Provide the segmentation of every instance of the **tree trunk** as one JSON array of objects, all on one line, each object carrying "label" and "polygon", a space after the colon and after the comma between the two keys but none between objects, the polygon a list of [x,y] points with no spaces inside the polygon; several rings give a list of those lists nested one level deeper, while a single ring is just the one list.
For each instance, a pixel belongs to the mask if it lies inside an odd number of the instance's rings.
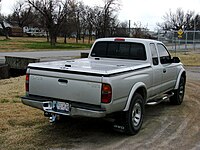
[{"label": "tree trunk", "polygon": [[9,39],[8,31],[4,24],[3,20],[2,22],[0,22],[1,25],[3,29],[3,31],[5,35],[6,39]]},{"label": "tree trunk", "polygon": [[92,28],[90,28],[89,33],[88,45],[89,43],[90,45],[90,43],[92,40]]},{"label": "tree trunk", "polygon": [[88,44],[90,44],[90,41],[91,35],[89,30],[88,40]]},{"label": "tree trunk", "polygon": [[47,32],[47,40],[48,44],[50,41],[49,36],[49,32]]},{"label": "tree trunk", "polygon": [[53,26],[49,29],[50,43],[53,48],[56,44],[57,40],[57,33],[55,29],[55,26]]},{"label": "tree trunk", "polygon": [[56,35],[52,34],[54,35],[50,35],[51,39],[50,37],[50,43],[53,48],[56,44],[56,39],[57,39]]},{"label": "tree trunk", "polygon": [[65,33],[64,38],[64,43],[67,44],[67,35]]},{"label": "tree trunk", "polygon": [[76,42],[77,44],[80,38],[79,35],[80,37],[79,32],[77,29],[76,40]]},{"label": "tree trunk", "polygon": [[85,40],[85,34],[83,34],[82,39],[83,37],[82,41],[84,44]]}]

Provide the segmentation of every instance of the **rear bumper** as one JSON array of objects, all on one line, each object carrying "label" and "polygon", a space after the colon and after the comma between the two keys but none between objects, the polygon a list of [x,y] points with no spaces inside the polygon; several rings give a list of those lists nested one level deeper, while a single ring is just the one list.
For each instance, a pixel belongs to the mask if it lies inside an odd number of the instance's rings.
[{"label": "rear bumper", "polygon": [[70,111],[68,112],[61,112],[55,111],[51,108],[50,107],[46,107],[47,105],[52,103],[52,101],[40,101],[37,99],[35,99],[27,97],[21,97],[22,101],[23,104],[36,108],[49,113],[62,115],[71,116],[80,116],[89,117],[98,118],[105,117],[106,115],[106,111],[104,110],[93,110],[88,108],[86,109],[87,108],[82,108],[81,106],[79,107],[76,103],[76,106],[70,105]]}]

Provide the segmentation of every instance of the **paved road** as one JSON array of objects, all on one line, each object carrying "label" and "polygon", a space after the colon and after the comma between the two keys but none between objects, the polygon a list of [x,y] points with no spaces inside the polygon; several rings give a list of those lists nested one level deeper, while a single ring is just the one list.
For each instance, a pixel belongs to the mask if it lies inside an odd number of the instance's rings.
[{"label": "paved road", "polygon": [[61,51],[45,51],[29,52],[1,52],[0,55],[0,64],[5,62],[5,56],[12,56],[34,58],[38,58],[42,60],[40,61],[50,61],[55,60],[68,59],[72,57],[79,56],[80,56],[81,51],[82,52],[89,52],[89,50],[78,50],[68,51],[65,50]]},{"label": "paved road", "polygon": [[189,80],[193,80],[200,81],[200,67],[199,66],[197,67],[192,67],[186,66],[185,68],[187,72],[186,71],[187,75],[187,79]]}]

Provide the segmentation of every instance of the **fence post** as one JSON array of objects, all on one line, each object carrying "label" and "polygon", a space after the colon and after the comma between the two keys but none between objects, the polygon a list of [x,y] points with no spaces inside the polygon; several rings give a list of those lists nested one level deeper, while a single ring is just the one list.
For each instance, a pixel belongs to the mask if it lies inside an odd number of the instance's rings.
[{"label": "fence post", "polygon": [[185,50],[187,50],[187,43],[188,33],[189,32],[185,31],[186,35],[185,42]]},{"label": "fence post", "polygon": [[194,29],[193,38],[193,42],[194,52],[195,50],[195,38],[196,26],[196,19],[194,19]]}]

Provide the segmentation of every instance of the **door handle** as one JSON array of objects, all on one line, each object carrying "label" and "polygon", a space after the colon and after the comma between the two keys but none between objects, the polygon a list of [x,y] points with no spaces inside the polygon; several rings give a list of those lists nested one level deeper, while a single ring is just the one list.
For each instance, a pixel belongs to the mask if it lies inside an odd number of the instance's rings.
[{"label": "door handle", "polygon": [[67,84],[68,82],[68,80],[62,79],[58,79],[58,82]]},{"label": "door handle", "polygon": [[163,69],[163,73],[166,73],[166,69]]}]

